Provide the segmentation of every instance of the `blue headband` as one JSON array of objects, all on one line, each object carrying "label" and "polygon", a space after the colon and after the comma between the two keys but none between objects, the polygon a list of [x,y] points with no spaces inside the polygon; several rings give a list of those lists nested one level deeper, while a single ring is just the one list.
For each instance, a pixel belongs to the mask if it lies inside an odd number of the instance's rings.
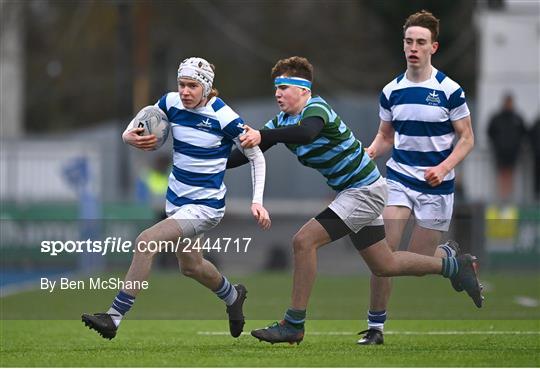
[{"label": "blue headband", "polygon": [[311,87],[312,83],[308,80],[303,78],[295,77],[276,77],[274,81],[274,84],[276,87],[282,85],[288,85],[295,86],[306,89],[311,90]]}]

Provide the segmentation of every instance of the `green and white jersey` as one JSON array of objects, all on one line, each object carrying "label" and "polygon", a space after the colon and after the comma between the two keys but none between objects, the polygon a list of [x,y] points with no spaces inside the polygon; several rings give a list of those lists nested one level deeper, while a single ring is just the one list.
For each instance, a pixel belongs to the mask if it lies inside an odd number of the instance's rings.
[{"label": "green and white jersey", "polygon": [[345,124],[325,100],[318,96],[312,96],[300,114],[294,116],[281,112],[273,119],[266,123],[263,129],[270,129],[298,125],[304,118],[313,117],[321,117],[324,122],[323,128],[315,140],[308,144],[303,145],[295,144],[285,144],[289,150],[293,152],[304,166],[314,168],[326,177],[327,183],[333,190],[340,191],[353,187],[359,187],[370,184],[381,176],[375,164],[364,151],[362,144],[353,134]]}]

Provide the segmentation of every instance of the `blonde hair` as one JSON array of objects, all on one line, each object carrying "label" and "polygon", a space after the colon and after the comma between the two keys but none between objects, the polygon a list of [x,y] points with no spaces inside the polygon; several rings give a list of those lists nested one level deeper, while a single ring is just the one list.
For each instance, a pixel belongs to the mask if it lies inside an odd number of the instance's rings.
[{"label": "blonde hair", "polygon": [[208,96],[207,99],[208,100],[212,99],[213,97],[217,97],[219,95],[219,91],[215,88],[212,88],[211,91]]}]

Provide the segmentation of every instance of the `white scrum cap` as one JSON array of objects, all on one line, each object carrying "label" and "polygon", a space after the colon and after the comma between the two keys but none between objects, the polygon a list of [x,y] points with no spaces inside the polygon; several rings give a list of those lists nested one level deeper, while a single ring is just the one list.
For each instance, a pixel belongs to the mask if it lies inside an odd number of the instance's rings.
[{"label": "white scrum cap", "polygon": [[196,57],[191,57],[182,61],[179,66],[178,70],[177,79],[186,78],[194,80],[198,82],[202,85],[203,89],[203,96],[207,97],[211,91],[214,77],[214,72],[209,62],[202,58]]}]

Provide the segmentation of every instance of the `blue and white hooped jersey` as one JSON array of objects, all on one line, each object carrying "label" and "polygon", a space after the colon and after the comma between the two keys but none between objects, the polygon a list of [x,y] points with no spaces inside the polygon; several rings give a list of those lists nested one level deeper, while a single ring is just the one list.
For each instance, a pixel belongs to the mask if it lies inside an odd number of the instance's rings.
[{"label": "blue and white hooped jersey", "polygon": [[439,186],[432,187],[425,181],[424,176],[425,169],[439,164],[447,158],[452,152],[455,135],[452,122],[461,119],[470,115],[463,90],[459,85],[434,67],[430,79],[420,83],[414,83],[410,81],[402,74],[385,86],[380,96],[380,119],[391,123],[395,131],[392,156],[387,163],[387,178],[398,182],[418,192],[432,194],[450,194],[454,192],[454,182],[455,174],[453,170],[447,175]]},{"label": "blue and white hooped jersey", "polygon": [[245,123],[236,113],[219,98],[215,97],[209,100],[206,106],[194,109],[187,109],[182,104],[178,92],[170,92],[162,97],[155,105],[165,112],[171,125],[174,147],[172,172],[169,177],[169,183],[166,197],[169,202],[176,206],[180,206],[188,204],[198,204],[220,209],[225,206],[226,187],[223,182],[226,166],[234,141],[244,130],[241,126]]}]

